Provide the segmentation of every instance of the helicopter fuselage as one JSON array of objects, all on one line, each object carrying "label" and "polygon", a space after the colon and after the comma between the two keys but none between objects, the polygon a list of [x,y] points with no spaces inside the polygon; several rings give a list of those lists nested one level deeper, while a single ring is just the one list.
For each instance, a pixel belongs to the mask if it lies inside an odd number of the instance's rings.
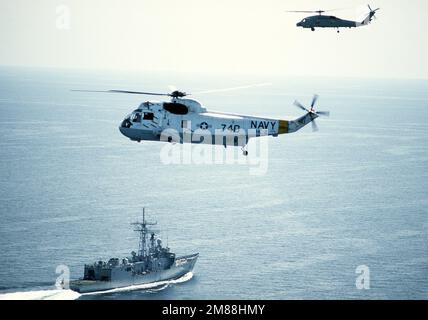
[{"label": "helicopter fuselage", "polygon": [[298,27],[309,28],[313,29],[318,28],[349,28],[356,27],[361,24],[355,21],[345,20],[338,18],[334,16],[319,15],[315,15],[306,18],[301,21],[297,24]]},{"label": "helicopter fuselage", "polygon": [[297,131],[318,117],[315,113],[309,113],[295,120],[284,120],[210,111],[203,107],[198,101],[191,99],[174,98],[169,102],[144,102],[135,110],[123,120],[119,128],[121,133],[132,140],[139,142],[145,140],[178,143],[197,143],[239,146],[245,146],[251,137],[268,136],[276,136]]}]

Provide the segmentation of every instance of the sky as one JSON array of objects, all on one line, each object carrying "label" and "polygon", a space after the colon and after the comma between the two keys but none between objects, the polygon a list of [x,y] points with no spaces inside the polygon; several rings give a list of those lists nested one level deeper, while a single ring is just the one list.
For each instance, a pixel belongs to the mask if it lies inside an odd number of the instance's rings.
[{"label": "sky", "polygon": [[401,0],[370,0],[373,8],[380,7],[377,20],[369,26],[353,29],[343,29],[339,35],[332,29],[320,29],[313,32],[307,29],[297,28],[295,24],[307,15],[299,13],[287,13],[286,10],[310,10],[344,8],[346,9],[328,13],[343,18],[362,21],[367,10],[367,0],[189,0],[0,0],[0,65],[83,69],[151,71],[195,72],[229,74],[260,74],[265,75],[400,78],[428,78],[428,44],[426,40],[428,5],[426,0],[413,0],[408,3]]}]

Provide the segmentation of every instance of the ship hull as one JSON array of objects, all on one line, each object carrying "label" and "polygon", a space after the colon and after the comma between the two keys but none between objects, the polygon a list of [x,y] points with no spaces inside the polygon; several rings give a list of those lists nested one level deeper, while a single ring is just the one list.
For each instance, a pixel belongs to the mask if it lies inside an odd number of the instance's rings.
[{"label": "ship hull", "polygon": [[129,275],[129,277],[124,277],[120,279],[113,279],[109,281],[75,280],[70,282],[69,286],[71,290],[81,293],[99,292],[126,287],[134,285],[141,285],[177,279],[192,271],[193,269],[199,254],[195,254],[176,258],[174,264],[168,269],[141,274]]}]

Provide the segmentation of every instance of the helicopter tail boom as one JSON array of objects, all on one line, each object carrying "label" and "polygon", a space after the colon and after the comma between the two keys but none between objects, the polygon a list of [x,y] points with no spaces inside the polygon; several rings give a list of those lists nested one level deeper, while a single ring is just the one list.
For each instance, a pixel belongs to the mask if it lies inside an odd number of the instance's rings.
[{"label": "helicopter tail boom", "polygon": [[[289,121],[287,121],[287,132],[285,133],[293,133],[298,131],[310,123],[311,123],[315,124],[314,120],[319,117],[317,114],[312,113],[308,113],[303,116],[297,119]],[[316,131],[319,129],[315,126],[313,130]],[[280,129],[281,127],[281,122],[280,124]]]}]

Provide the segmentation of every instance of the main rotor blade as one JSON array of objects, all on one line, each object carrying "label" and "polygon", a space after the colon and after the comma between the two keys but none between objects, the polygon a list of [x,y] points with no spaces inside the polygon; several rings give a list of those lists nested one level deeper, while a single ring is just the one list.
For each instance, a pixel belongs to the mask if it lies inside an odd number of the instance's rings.
[{"label": "main rotor blade", "polygon": [[307,112],[309,112],[309,110],[303,106],[300,102],[296,100],[294,103],[295,106]]},{"label": "main rotor blade", "polygon": [[311,110],[313,108],[315,104],[319,97],[316,93],[313,97],[311,105]]},{"label": "main rotor blade", "polygon": [[103,90],[86,90],[76,89],[72,89],[69,91],[76,92],[85,92],[100,93],[109,93],[109,91]]},{"label": "main rotor blade", "polygon": [[348,9],[348,7],[341,7],[343,8],[338,8],[326,10],[299,10],[295,11],[290,10],[286,10],[286,12],[297,13],[318,13],[320,14],[326,12],[336,11]]},{"label": "main rotor blade", "polygon": [[77,92],[84,92],[103,93],[119,93],[134,94],[147,95],[166,96],[170,96],[170,94],[166,93],[161,93],[143,92],[134,91],[118,90],[81,90],[77,89],[76,91],[75,89],[70,91]]},{"label": "main rotor blade", "polygon": [[317,13],[322,12],[320,13],[326,12],[322,10],[312,11],[303,11],[305,10],[299,11],[288,11],[290,10],[286,11],[286,12],[297,13]]},{"label": "main rotor blade", "polygon": [[120,93],[133,94],[146,95],[163,96],[170,96],[170,94],[168,93],[161,93],[143,92],[136,91],[118,90],[109,90],[106,92],[115,93]]},{"label": "main rotor blade", "polygon": [[254,84],[241,86],[226,88],[217,89],[207,90],[195,92],[194,91],[193,95],[198,94],[214,93],[221,92],[225,92],[237,90],[253,88],[257,87],[268,86],[272,85],[272,83],[260,83],[258,84]]},{"label": "main rotor blade", "polygon": [[329,117],[330,116],[330,112],[328,111],[319,111],[315,113],[318,115]]}]

